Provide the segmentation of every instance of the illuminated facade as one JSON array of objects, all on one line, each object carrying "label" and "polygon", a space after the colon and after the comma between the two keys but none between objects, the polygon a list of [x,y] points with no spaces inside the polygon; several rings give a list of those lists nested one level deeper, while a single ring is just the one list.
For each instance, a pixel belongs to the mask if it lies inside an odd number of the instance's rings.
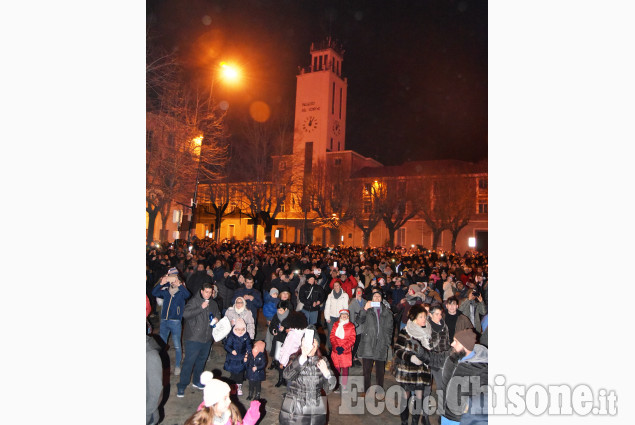
[{"label": "illuminated facade", "polygon": [[[330,39],[322,43],[311,45],[311,66],[300,70],[297,80],[293,149],[291,154],[273,157],[273,181],[260,186],[271,186],[261,189],[275,194],[273,201],[280,205],[271,228],[271,242],[293,242],[335,245],[361,246],[364,241],[364,233],[351,217],[356,216],[361,224],[373,219],[375,203],[383,202],[385,211],[390,202],[400,205],[406,215],[417,205],[423,211],[435,208],[434,202],[439,202],[444,183],[449,177],[461,179],[464,196],[469,202],[469,223],[461,229],[456,240],[456,249],[462,252],[469,249],[468,238],[476,238],[476,249],[487,249],[487,161],[476,164],[462,161],[417,161],[389,167],[346,148],[346,117],[347,79],[342,77],[343,50]],[[232,182],[200,190],[200,212],[197,216],[196,235],[200,237],[214,237],[216,228],[214,221],[215,214],[210,197],[214,196],[216,205],[226,202],[227,206],[218,234],[220,240],[253,238],[254,220],[247,216],[247,201],[241,191],[246,182]],[[418,213],[394,232],[394,244],[401,246],[421,245],[431,248],[434,234],[423,213]],[[389,231],[383,220],[379,220],[366,241],[372,246],[383,246],[389,241]],[[451,230],[445,230],[437,235],[438,248],[450,249],[452,238]],[[265,235],[263,223],[259,219],[256,239],[263,242]],[[454,196],[448,196],[452,201],[448,208],[458,210]],[[173,231],[170,235],[179,235]]]}]

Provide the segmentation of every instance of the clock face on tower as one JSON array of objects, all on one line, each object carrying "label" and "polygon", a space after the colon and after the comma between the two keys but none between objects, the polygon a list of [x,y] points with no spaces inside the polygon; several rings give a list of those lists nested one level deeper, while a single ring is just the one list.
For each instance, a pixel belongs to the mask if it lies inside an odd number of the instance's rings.
[{"label": "clock face on tower", "polygon": [[341,125],[339,120],[335,120],[337,121],[334,121],[332,128],[334,135],[339,136],[341,132]]},{"label": "clock face on tower", "polygon": [[314,116],[310,116],[306,117],[302,125],[302,129],[307,133],[314,131],[317,127],[318,122],[316,117]]}]

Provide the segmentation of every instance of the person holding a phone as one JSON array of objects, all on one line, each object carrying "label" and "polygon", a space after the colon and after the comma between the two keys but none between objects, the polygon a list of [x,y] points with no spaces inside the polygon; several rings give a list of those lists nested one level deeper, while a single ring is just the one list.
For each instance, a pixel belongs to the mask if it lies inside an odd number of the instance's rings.
[{"label": "person holding a phone", "polygon": [[391,311],[383,302],[383,297],[381,292],[375,292],[372,296],[372,301],[368,301],[364,307],[364,311],[360,315],[359,321],[363,328],[361,339],[357,355],[362,361],[364,380],[364,396],[370,387],[371,370],[375,364],[376,383],[383,388],[384,381],[385,365],[388,353],[388,348],[392,339],[392,331],[393,317]]},{"label": "person holding a phone", "polygon": [[288,383],[288,389],[283,400],[279,416],[279,423],[283,425],[300,424],[326,424],[326,418],[328,409],[326,397],[321,395],[321,389],[330,394],[336,384],[336,378],[327,361],[319,355],[318,350],[319,338],[314,328],[309,327],[304,332],[299,355],[293,355],[283,373],[285,379]]}]

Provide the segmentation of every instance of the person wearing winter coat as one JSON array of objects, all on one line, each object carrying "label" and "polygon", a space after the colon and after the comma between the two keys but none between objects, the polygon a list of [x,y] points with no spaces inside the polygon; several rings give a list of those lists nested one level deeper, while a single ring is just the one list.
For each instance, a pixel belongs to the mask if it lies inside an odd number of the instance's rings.
[{"label": "person wearing winter coat", "polygon": [[252,340],[255,336],[255,328],[254,317],[252,313],[246,306],[245,300],[241,297],[237,297],[234,302],[233,306],[228,308],[225,314],[229,321],[232,326],[235,325],[237,318],[243,319],[247,326],[247,332]]},{"label": "person wearing winter coat", "polygon": [[351,323],[355,326],[356,334],[356,338],[355,343],[352,350],[353,365],[357,366],[361,366],[361,362],[357,359],[357,353],[361,339],[361,335],[363,328],[359,320],[360,315],[365,311],[364,308],[366,301],[363,297],[363,288],[358,286],[355,292],[355,296],[349,305],[349,311],[350,319]]},{"label": "person wearing winter coat", "polygon": [[482,393],[488,382],[488,348],[476,343],[477,337],[473,329],[466,329],[455,334],[450,354],[446,358],[443,368],[441,388],[444,392],[444,408],[442,412],[441,424],[457,424],[465,422],[470,419],[469,423],[487,423],[487,401],[482,398],[488,392]]},{"label": "person wearing winter coat", "polygon": [[375,365],[377,385],[383,387],[385,369],[385,365],[392,336],[392,329],[393,319],[391,311],[382,301],[383,300],[381,292],[375,292],[372,297],[372,301],[368,301],[363,309],[365,310],[360,316],[360,322],[363,326],[360,345],[357,354],[358,358],[362,359],[363,372],[364,378],[364,393],[369,389],[371,373],[374,364]]},{"label": "person wearing winter coat", "polygon": [[160,418],[159,407],[163,393],[163,371],[162,362],[159,354],[160,348],[153,337],[146,335],[146,425],[154,425],[158,423]]},{"label": "person wearing winter coat", "polygon": [[255,425],[260,418],[260,402],[256,400],[252,400],[248,410],[243,418],[240,412],[239,408],[231,401],[230,396],[231,389],[227,383],[218,379],[214,379],[212,372],[206,371],[200,377],[201,383],[205,386],[204,391],[204,400],[199,406],[197,412],[187,419],[184,425]]},{"label": "person wearing winter coat", "polygon": [[487,311],[483,298],[478,289],[468,293],[468,299],[463,301],[459,306],[459,310],[470,319],[477,334],[481,334],[481,323],[482,317],[486,315]]},{"label": "person wearing winter coat", "polygon": [[301,354],[293,356],[284,371],[284,377],[289,385],[280,409],[279,420],[280,425],[325,425],[328,408],[326,397],[321,395],[321,389],[330,394],[336,384],[336,379],[327,362],[317,354],[318,348],[317,332],[314,332],[312,347],[301,343]]},{"label": "person wearing winter coat", "polygon": [[349,369],[352,365],[352,351],[356,338],[356,334],[355,325],[349,321],[350,314],[348,309],[342,309],[339,313],[339,320],[335,322],[330,333],[330,341],[333,348],[331,352],[331,359],[336,370],[340,375],[341,390],[346,391],[347,380]]},{"label": "person wearing winter coat", "polygon": [[177,385],[177,397],[184,397],[184,392],[191,379],[194,387],[201,389],[203,388],[199,380],[200,376],[203,371],[209,355],[213,341],[212,330],[210,323],[212,319],[220,320],[221,315],[217,305],[212,299],[213,285],[207,282],[199,293],[193,295],[186,305],[183,315],[185,323],[184,328],[183,337],[185,345],[185,356],[183,362],[179,383]]},{"label": "person wearing winter coat", "polygon": [[265,380],[265,369],[267,361],[265,353],[265,345],[264,341],[256,341],[252,349],[247,352],[247,358],[245,359],[246,365],[246,375],[249,382],[249,394],[246,400],[256,399],[260,399],[261,387],[261,382]]},{"label": "person wearing winter coat", "polygon": [[171,333],[172,339],[175,351],[175,367],[174,372],[175,376],[179,376],[181,371],[182,349],[181,345],[182,319],[185,308],[186,301],[191,295],[185,285],[178,276],[177,272],[162,277],[159,284],[153,288],[152,293],[154,297],[163,299],[163,307],[161,311],[161,319],[159,333],[162,340],[167,344]]},{"label": "person wearing winter coat", "polygon": [[279,301],[279,290],[276,288],[271,288],[269,292],[264,292],[264,297],[263,314],[267,322],[268,326],[273,317],[276,313],[277,307]]},{"label": "person wearing winter coat", "polygon": [[[349,301],[349,295],[343,290],[339,281],[334,281],[333,289],[329,294],[326,300],[324,313],[324,317],[328,327],[327,335],[330,335],[334,324],[339,319],[339,312],[343,309],[348,309]],[[330,352],[331,346],[330,339],[327,339],[326,349]]]},{"label": "person wearing winter coat", "polygon": [[271,345],[269,350],[271,361],[270,370],[276,369],[278,368],[276,359],[278,355],[277,352],[284,342],[286,335],[282,326],[282,322],[290,315],[290,302],[287,300],[282,300],[278,305],[278,309],[268,326],[268,333],[271,337]]},{"label": "person wearing winter coat", "polygon": [[[442,307],[438,304],[434,304],[430,306],[427,325],[431,327],[431,351],[440,354],[441,357],[435,356],[434,358],[444,359],[444,355],[447,355],[451,351],[449,336],[449,330],[445,322],[442,317]],[[432,360],[430,363],[430,369],[437,386],[437,393],[441,385],[441,375],[443,363]]]},{"label": "person wearing winter coat", "polygon": [[189,276],[186,280],[186,286],[188,290],[192,293],[197,293],[202,287],[206,283],[214,283],[213,277],[209,275],[205,269],[205,261],[199,261],[197,265],[196,271]]},{"label": "person wearing winter coat", "polygon": [[300,287],[298,294],[299,296],[299,301],[303,304],[302,313],[306,316],[308,324],[315,324],[317,321],[319,311],[326,298],[324,291],[320,286],[315,284],[315,276],[311,274],[306,277],[306,283]]},{"label": "person wearing winter coat", "polygon": [[227,308],[231,306],[233,302],[234,298],[234,294],[235,290],[239,289],[241,285],[237,278],[235,270],[230,273],[225,272],[221,278],[215,280],[218,286],[219,290],[219,296],[223,299],[224,303],[223,316],[226,312]]},{"label": "person wearing winter coat", "polygon": [[257,310],[263,306],[263,301],[261,291],[255,288],[254,287],[254,277],[249,274],[244,278],[244,286],[234,291],[233,301],[234,300],[239,297],[241,297],[246,301],[246,306],[252,313],[254,317],[257,317]]},{"label": "person wearing winter coat", "polygon": [[410,412],[412,416],[412,424],[418,424],[421,416],[423,415],[423,425],[431,425],[423,407],[423,402],[430,394],[432,378],[430,369],[427,363],[428,359],[424,352],[429,352],[431,348],[430,341],[432,337],[431,327],[427,322],[427,312],[422,305],[413,305],[409,312],[406,326],[400,331],[394,346],[394,363],[396,380],[404,390],[407,398],[402,402],[406,407],[400,414],[402,425],[408,425],[408,419]]},{"label": "person wearing winter coat", "polygon": [[458,300],[456,297],[452,296],[445,301],[446,311],[445,317],[445,321],[448,327],[449,333],[449,340],[453,340],[453,337],[456,331],[457,332],[465,329],[474,328],[468,317],[458,310]]},{"label": "person wearing winter coat", "polygon": [[353,296],[355,288],[358,286],[358,282],[354,277],[347,274],[347,271],[343,270],[340,273],[339,277],[333,278],[330,283],[329,286],[332,291],[336,282],[338,282],[345,293],[351,297]]},{"label": "person wearing winter coat", "polygon": [[237,318],[232,330],[228,335],[225,341],[224,347],[227,353],[223,369],[231,373],[230,379],[236,383],[237,387],[237,395],[242,395],[242,384],[244,380],[245,364],[245,360],[248,352],[252,349],[251,340],[246,330],[246,325],[243,319]]}]

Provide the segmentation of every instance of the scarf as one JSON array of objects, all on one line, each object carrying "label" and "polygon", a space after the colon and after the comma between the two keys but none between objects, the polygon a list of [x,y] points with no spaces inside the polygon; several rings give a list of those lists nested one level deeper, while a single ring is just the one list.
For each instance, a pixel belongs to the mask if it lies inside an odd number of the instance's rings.
[{"label": "scarf", "polygon": [[344,339],[345,336],[344,325],[348,323],[349,322],[348,320],[344,321],[343,320],[339,320],[337,330],[336,328],[335,336],[340,339]]},{"label": "scarf", "polygon": [[418,296],[414,295],[407,295],[406,297],[406,301],[407,301],[409,305],[413,305],[416,303],[417,299],[422,299]]},{"label": "scarf", "polygon": [[231,414],[230,408],[223,413],[221,417],[218,417],[214,416],[213,419],[213,425],[224,425],[229,421]]},{"label": "scarf", "polygon": [[276,313],[276,314],[278,318],[280,323],[282,323],[283,320],[286,319],[290,312],[290,311],[288,308],[282,315],[278,313]]},{"label": "scarf", "polygon": [[443,330],[444,326],[444,324],[443,319],[441,319],[439,324],[437,324],[431,320],[428,320],[428,322],[431,325],[434,332],[440,332]]},{"label": "scarf", "polygon": [[171,284],[168,289],[168,293],[169,292],[171,296],[173,296],[178,292],[179,288],[178,286],[174,287],[173,288]]},{"label": "scarf", "polygon": [[246,301],[241,297],[237,297],[236,300],[240,299],[243,300],[243,307],[239,309],[239,307],[238,309],[234,303],[234,309],[238,314],[242,314],[246,307]]},{"label": "scarf", "polygon": [[341,288],[339,292],[334,291],[332,292],[335,299],[337,299],[342,295],[342,291]]},{"label": "scarf", "polygon": [[431,326],[426,326],[420,327],[414,322],[409,319],[405,326],[406,331],[411,337],[420,342],[422,346],[428,350],[432,350],[432,345],[430,344],[431,336]]}]

